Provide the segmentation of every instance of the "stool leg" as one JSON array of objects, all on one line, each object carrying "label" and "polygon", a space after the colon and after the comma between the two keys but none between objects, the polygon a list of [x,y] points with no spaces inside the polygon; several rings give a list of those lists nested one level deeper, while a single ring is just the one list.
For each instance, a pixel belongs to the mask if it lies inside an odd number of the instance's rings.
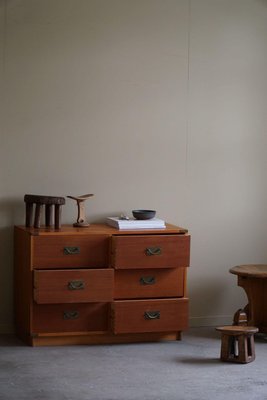
[{"label": "stool leg", "polygon": [[33,203],[26,203],[26,219],[25,223],[26,227],[31,227],[32,223],[33,211]]},{"label": "stool leg", "polygon": [[60,229],[61,212],[62,208],[61,205],[56,204],[55,207],[55,229]]},{"label": "stool leg", "polygon": [[45,209],[45,223],[46,227],[50,227],[52,224],[52,204],[46,204]]},{"label": "stool leg", "polygon": [[246,334],[239,336],[239,362],[246,363],[247,363],[251,362],[255,360],[255,350],[254,335],[244,335]]},{"label": "stool leg", "polygon": [[254,335],[252,334],[253,335],[248,335],[247,340],[247,344],[248,360],[247,362],[251,362],[255,360],[255,348]]},{"label": "stool leg", "polygon": [[41,204],[36,204],[35,210],[34,227],[35,228],[40,228],[41,222],[41,216],[43,205]]},{"label": "stool leg", "polygon": [[233,337],[225,334],[222,334],[221,343],[221,360],[226,361],[228,361],[231,357],[235,357],[234,356]]}]

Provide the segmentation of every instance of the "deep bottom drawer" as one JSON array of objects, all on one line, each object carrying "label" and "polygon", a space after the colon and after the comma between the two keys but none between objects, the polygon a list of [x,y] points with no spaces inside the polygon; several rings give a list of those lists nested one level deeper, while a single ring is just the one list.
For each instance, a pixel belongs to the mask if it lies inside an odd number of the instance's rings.
[{"label": "deep bottom drawer", "polygon": [[109,303],[91,303],[89,304],[66,304],[44,305],[33,305],[33,316],[32,320],[33,322],[32,327],[33,325],[32,333],[46,333],[65,332],[98,331],[108,331],[108,327]]},{"label": "deep bottom drawer", "polygon": [[165,332],[180,331],[188,328],[188,298],[183,298],[181,299],[146,300],[115,301],[112,305],[112,326],[114,334],[125,333],[150,332]]}]

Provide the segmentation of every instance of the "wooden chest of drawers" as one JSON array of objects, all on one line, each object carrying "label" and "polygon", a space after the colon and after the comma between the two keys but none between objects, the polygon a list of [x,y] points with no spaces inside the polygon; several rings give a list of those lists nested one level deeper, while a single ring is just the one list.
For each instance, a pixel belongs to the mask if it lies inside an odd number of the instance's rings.
[{"label": "wooden chest of drawers", "polygon": [[163,230],[121,231],[102,224],[97,224],[84,228],[74,228],[70,226],[64,226],[59,230],[48,228],[39,229],[20,227],[15,227],[15,271],[14,275],[15,311],[15,323],[17,335],[31,345],[110,343],[150,341],[165,339],[179,339],[181,332],[188,327],[188,299],[186,295],[186,270],[189,265],[190,245],[190,237],[184,229],[171,225]]}]

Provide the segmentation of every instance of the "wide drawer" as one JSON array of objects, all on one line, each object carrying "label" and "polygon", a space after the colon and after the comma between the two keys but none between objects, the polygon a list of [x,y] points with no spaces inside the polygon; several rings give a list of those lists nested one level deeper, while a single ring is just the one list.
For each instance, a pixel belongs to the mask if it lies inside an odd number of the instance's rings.
[{"label": "wide drawer", "polygon": [[33,305],[32,328],[32,334],[45,333],[68,332],[107,331],[108,327],[109,303],[91,303],[89,304],[70,304],[48,305],[39,305],[35,304]]},{"label": "wide drawer", "polygon": [[180,331],[186,329],[188,326],[188,301],[187,297],[182,299],[143,300],[138,300],[116,301],[112,304],[112,324],[114,334],[126,333],[149,332],[167,332]]},{"label": "wide drawer", "polygon": [[185,268],[171,268],[165,269],[153,269],[145,270],[147,269],[116,270],[114,278],[114,298],[117,299],[152,298],[169,297],[184,297],[184,290]]},{"label": "wide drawer", "polygon": [[32,259],[33,268],[43,268],[47,269],[52,268],[69,268],[78,267],[101,268],[107,267],[108,257],[109,236],[100,235],[84,236],[63,235],[61,236],[37,236],[33,238],[33,261]]},{"label": "wide drawer", "polygon": [[91,269],[87,270],[76,269],[72,270],[34,270],[34,299],[37,304],[62,303],[71,303],[94,302],[107,302],[113,300],[113,293],[114,281],[113,276],[115,272],[111,269]]},{"label": "wide drawer", "polygon": [[168,268],[185,267],[189,266],[190,242],[190,236],[186,235],[140,235],[132,236],[118,236],[112,237],[112,266],[116,269],[143,268]]}]

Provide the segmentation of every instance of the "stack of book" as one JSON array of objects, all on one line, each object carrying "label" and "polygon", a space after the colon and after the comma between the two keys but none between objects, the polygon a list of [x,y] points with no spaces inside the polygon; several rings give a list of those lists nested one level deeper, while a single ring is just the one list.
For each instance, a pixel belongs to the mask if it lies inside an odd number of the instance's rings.
[{"label": "stack of book", "polygon": [[131,219],[127,220],[121,219],[118,217],[107,217],[106,222],[109,225],[118,229],[122,230],[147,229],[162,229],[166,228],[166,226],[165,221],[157,218],[153,218],[148,220],[143,220]]}]

